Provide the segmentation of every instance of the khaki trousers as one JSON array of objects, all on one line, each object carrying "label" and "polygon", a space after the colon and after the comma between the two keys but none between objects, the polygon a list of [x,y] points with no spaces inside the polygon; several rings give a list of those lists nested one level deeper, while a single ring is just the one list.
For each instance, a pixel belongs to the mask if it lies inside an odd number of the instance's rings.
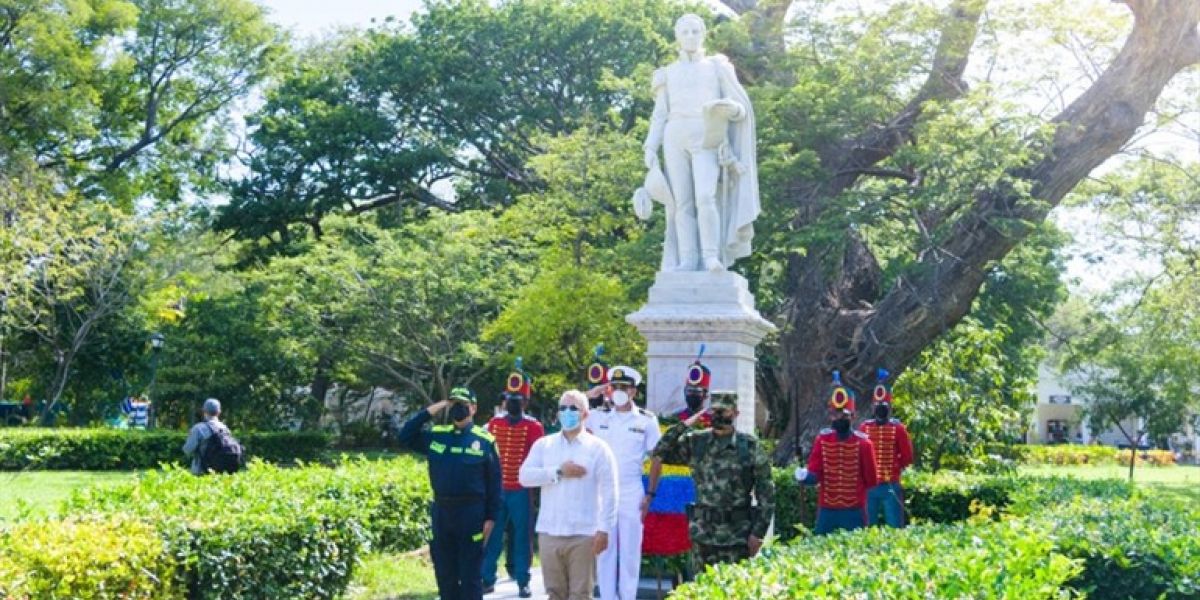
[{"label": "khaki trousers", "polygon": [[595,559],[593,548],[594,536],[587,535],[577,536],[553,536],[539,533],[539,547],[543,580],[549,600],[590,600],[593,594]]}]

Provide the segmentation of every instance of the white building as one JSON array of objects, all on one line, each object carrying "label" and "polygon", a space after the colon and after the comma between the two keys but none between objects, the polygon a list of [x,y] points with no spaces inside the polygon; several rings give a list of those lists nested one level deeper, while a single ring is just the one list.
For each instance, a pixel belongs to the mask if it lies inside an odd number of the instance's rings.
[{"label": "white building", "polygon": [[[1073,396],[1070,389],[1073,377],[1081,376],[1076,373],[1060,374],[1053,367],[1043,364],[1039,369],[1036,393],[1036,405],[1027,434],[1028,444],[1068,443],[1099,444],[1111,446],[1128,445],[1128,440],[1117,427],[1113,426],[1099,432],[1092,431],[1084,418],[1084,410],[1087,404],[1087,398]],[[1181,418],[1179,433],[1172,436],[1173,449],[1185,453],[1190,449],[1191,457],[1200,457],[1200,435],[1197,435],[1198,419],[1195,415]],[[1136,436],[1143,424],[1140,419],[1130,418],[1121,424],[1131,436]]]}]

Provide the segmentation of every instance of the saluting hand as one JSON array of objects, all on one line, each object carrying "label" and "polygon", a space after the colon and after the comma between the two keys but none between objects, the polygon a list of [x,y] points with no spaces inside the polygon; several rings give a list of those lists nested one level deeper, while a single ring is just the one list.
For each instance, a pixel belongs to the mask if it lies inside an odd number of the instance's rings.
[{"label": "saluting hand", "polygon": [[709,411],[705,410],[704,411],[700,411],[695,414],[688,417],[684,422],[684,424],[691,428],[693,426]]},{"label": "saluting hand", "polygon": [[442,400],[431,405],[426,409],[431,416],[435,416],[449,404],[449,400]]}]

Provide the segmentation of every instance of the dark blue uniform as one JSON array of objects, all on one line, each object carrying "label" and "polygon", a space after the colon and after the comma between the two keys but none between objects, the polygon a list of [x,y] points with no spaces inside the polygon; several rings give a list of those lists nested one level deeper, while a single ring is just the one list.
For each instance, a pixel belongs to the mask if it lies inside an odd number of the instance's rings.
[{"label": "dark blue uniform", "polygon": [[433,539],[431,543],[431,553],[441,600],[478,600],[482,598],[481,567],[483,555],[483,523],[488,520],[494,521],[500,505],[501,491],[501,472],[493,438],[484,428],[473,425],[461,430],[451,424],[422,428],[432,418],[428,411],[421,410],[404,424],[398,435],[400,443],[409,450],[427,455],[430,480],[434,495],[434,503],[431,509]]}]

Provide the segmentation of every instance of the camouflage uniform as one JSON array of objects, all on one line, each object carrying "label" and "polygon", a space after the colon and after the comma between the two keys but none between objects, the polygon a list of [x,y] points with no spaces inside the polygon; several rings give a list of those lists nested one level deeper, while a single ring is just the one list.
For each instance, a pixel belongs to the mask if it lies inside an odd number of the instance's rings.
[{"label": "camouflage uniform", "polygon": [[[705,565],[739,561],[748,558],[747,538],[751,535],[763,538],[774,514],[774,491],[770,463],[754,435],[739,432],[723,437],[714,435],[712,429],[693,430],[681,422],[672,427],[664,436],[651,455],[668,464],[687,464],[691,470],[696,492],[696,502],[689,514],[689,529],[696,571],[702,571]],[[751,505],[752,490],[758,504],[755,511]]]}]

